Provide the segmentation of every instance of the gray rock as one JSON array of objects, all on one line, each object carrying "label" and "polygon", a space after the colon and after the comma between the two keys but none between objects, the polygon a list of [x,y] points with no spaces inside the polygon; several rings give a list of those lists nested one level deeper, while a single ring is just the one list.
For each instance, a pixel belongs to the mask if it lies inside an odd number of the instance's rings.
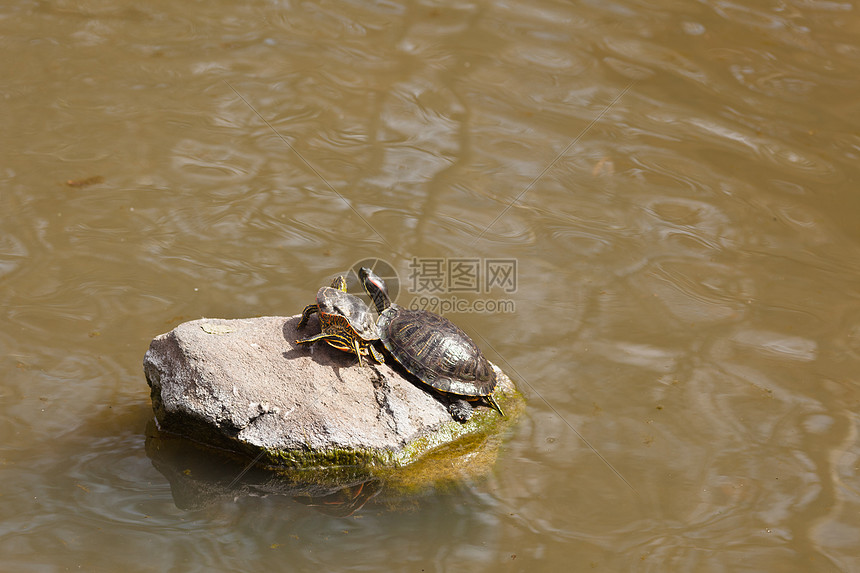
[{"label": "gray rock", "polygon": [[295,345],[295,340],[320,331],[316,317],[299,332],[295,329],[300,316],[228,320],[204,319],[184,323],[153,340],[143,362],[159,430],[192,438],[201,443],[248,455],[260,455],[265,465],[288,468],[320,466],[398,466],[412,462],[433,448],[468,435],[498,432],[523,401],[510,379],[495,366],[499,382],[494,396],[508,412],[508,419],[482,405],[467,424],[454,423],[444,403],[425,388],[407,380],[387,364],[358,367],[356,357],[319,342],[311,347]]}]

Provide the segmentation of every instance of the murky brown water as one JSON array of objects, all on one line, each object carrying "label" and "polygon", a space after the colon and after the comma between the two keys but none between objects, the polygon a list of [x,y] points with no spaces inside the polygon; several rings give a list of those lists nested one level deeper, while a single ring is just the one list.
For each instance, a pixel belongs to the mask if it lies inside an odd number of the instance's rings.
[{"label": "murky brown water", "polygon": [[[860,571],[860,367],[860,167],[860,12],[849,2],[613,2],[396,3],[172,2],[18,2],[0,8],[2,155],[0,167],[0,351],[0,569],[12,571],[246,571],[279,570],[516,571]],[[179,509],[168,482],[144,450],[151,405],[140,362],[151,337],[198,316],[237,317],[297,313],[327,277],[366,257],[382,257],[407,278],[411,260],[516,260],[516,292],[457,293],[463,300],[512,300],[516,312],[451,313],[521,385],[530,407],[504,446],[493,476],[397,505],[378,496],[350,517],[335,517],[281,496],[216,499],[201,509]],[[578,436],[577,431],[631,484],[629,488]]]}]

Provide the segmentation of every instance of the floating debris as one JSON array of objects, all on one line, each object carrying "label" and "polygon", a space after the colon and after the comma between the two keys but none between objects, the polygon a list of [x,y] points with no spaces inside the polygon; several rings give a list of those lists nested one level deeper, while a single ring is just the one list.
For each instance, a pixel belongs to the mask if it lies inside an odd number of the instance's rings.
[{"label": "floating debris", "polygon": [[73,188],[79,188],[101,183],[104,182],[104,177],[98,175],[80,179],[70,179],[66,181],[66,185]]}]

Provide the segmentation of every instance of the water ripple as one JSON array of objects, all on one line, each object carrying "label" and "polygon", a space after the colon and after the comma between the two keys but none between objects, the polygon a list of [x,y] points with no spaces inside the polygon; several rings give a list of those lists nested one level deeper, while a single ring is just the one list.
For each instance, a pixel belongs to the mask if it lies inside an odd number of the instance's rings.
[{"label": "water ripple", "polygon": [[250,179],[257,175],[261,162],[261,158],[248,154],[244,154],[225,144],[214,144],[186,139],[177,143],[172,152],[174,168],[183,171],[184,176],[204,182],[220,181],[224,180],[235,182]]},{"label": "water ripple", "polygon": [[0,239],[0,277],[12,272],[22,264],[29,254],[29,250],[23,241],[10,234],[5,234]]},{"label": "water ripple", "polygon": [[771,332],[751,330],[743,330],[738,332],[733,336],[733,340],[740,344],[757,350],[762,353],[789,360],[806,361],[815,360],[818,356],[818,346],[815,341],[801,337]]}]

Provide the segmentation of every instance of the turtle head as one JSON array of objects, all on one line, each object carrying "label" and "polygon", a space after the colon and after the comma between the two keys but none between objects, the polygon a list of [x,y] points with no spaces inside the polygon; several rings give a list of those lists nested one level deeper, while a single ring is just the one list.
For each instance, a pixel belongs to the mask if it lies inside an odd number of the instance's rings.
[{"label": "turtle head", "polygon": [[391,306],[391,301],[384,281],[367,267],[360,267],[359,276],[366,292],[373,300],[378,312],[381,313]]},{"label": "turtle head", "polygon": [[347,292],[347,283],[344,276],[340,275],[334,278],[330,286],[335,289],[340,291]]}]

